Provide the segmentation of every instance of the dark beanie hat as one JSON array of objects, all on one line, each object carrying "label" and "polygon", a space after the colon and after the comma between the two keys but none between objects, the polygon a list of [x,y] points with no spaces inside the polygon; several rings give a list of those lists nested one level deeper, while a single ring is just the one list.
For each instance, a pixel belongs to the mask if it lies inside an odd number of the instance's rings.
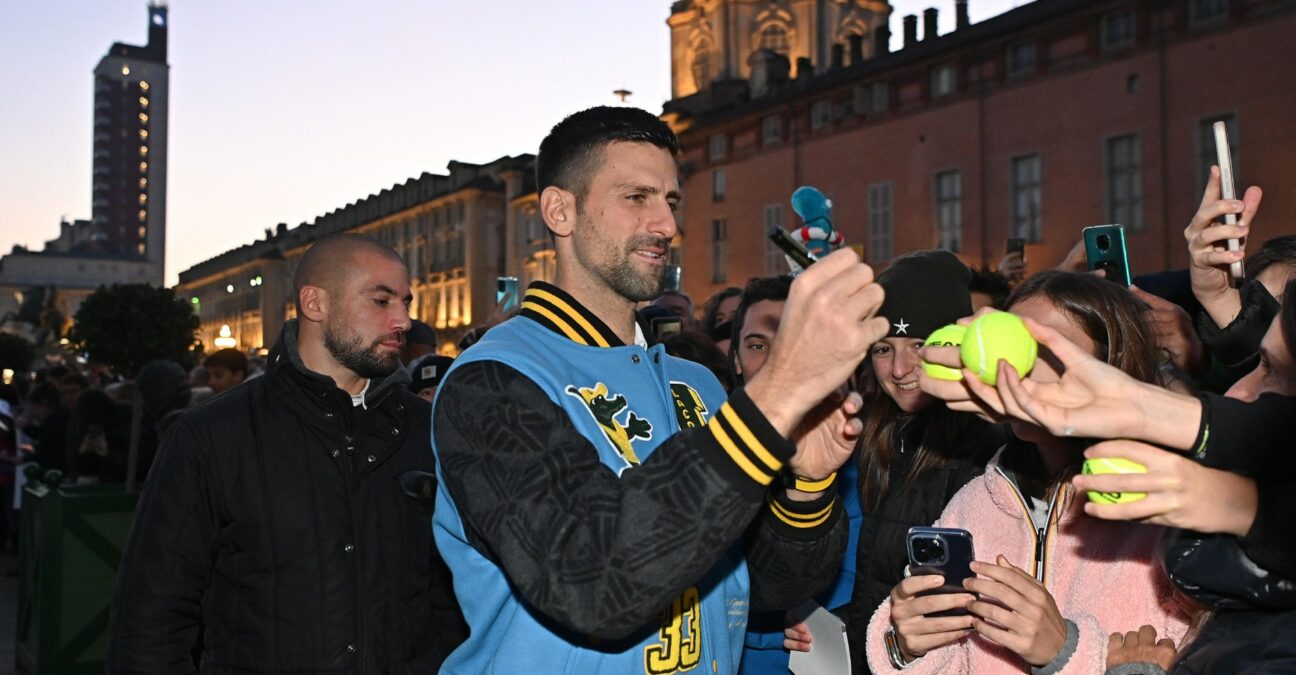
[{"label": "dark beanie hat", "polygon": [[158,360],[150,362],[141,368],[136,378],[136,386],[142,398],[146,411],[152,419],[159,420],[169,412],[185,407],[189,402],[191,392],[188,376],[182,367],[175,362]]},{"label": "dark beanie hat", "polygon": [[409,386],[410,391],[416,394],[423,389],[437,387],[452,364],[454,359],[450,357],[436,354],[429,354],[418,359],[410,366],[411,382]]},{"label": "dark beanie hat", "polygon": [[887,318],[891,325],[887,337],[903,337],[924,339],[937,329],[973,313],[968,286],[971,271],[953,254],[944,250],[927,250],[910,253],[897,258],[876,279],[885,291],[885,298],[878,314]]}]

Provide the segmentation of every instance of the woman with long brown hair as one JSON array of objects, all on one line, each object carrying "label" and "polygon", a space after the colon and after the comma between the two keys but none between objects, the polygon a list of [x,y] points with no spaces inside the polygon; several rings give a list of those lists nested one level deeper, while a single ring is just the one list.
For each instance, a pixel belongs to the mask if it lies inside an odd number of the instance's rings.
[{"label": "woman with long brown hair", "polygon": [[[935,525],[969,530],[980,562],[971,563],[976,577],[964,582],[965,593],[929,593],[944,583],[939,575],[912,576],[898,584],[870,621],[867,642],[868,661],[875,672],[893,672],[905,667],[916,673],[1002,672],[1032,666],[1039,672],[1103,672],[1109,634],[1129,626],[1150,625],[1161,635],[1177,640],[1186,632],[1186,617],[1171,604],[1171,587],[1154,554],[1161,528],[1087,518],[1069,480],[1077,472],[1088,440],[1055,435],[1036,425],[1014,419],[1011,438],[984,471],[955,495]],[[1155,381],[1159,356],[1141,316],[1145,306],[1122,287],[1089,275],[1050,271],[1028,279],[1009,297],[1008,310],[1061,333],[1076,346],[1142,382]],[[1045,349],[1029,375],[1036,383],[1056,382],[1066,369]]]}]

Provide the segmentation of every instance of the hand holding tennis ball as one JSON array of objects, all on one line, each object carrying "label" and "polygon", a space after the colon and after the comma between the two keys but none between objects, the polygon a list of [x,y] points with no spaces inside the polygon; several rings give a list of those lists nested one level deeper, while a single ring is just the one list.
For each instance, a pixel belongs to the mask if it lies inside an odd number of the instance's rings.
[{"label": "hand holding tennis ball", "polygon": [[993,387],[997,382],[998,361],[1004,360],[1014,367],[1020,377],[1025,377],[1032,369],[1037,359],[1038,345],[1020,318],[1010,313],[997,311],[984,314],[973,321],[967,328],[961,346],[960,353],[964,366],[978,376],[981,381]]},{"label": "hand holding tennis ball", "polygon": [[[956,324],[949,324],[930,333],[923,346],[958,347],[962,344],[967,328]],[[963,377],[960,370],[939,364],[922,361],[922,368],[927,375],[935,379],[950,381],[961,381]]]},{"label": "hand holding tennis ball", "polygon": [[[1086,475],[1103,474],[1114,474],[1147,473],[1147,468],[1141,464],[1122,458],[1091,458],[1084,461],[1082,469],[1082,473]],[[1090,491],[1087,494],[1091,502],[1114,504],[1138,501],[1146,497],[1146,493],[1136,492],[1115,493]]]}]

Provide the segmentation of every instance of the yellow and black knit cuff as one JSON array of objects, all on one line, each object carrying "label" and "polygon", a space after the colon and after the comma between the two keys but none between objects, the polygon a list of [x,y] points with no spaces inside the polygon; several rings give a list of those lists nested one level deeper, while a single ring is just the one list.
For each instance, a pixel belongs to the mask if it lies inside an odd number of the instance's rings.
[{"label": "yellow and black knit cuff", "polygon": [[750,399],[740,388],[734,392],[729,399],[712,418],[707,427],[718,444],[741,473],[762,486],[769,486],[795,451],[795,447],[775,431]]},{"label": "yellow and black knit cuff", "polygon": [[800,539],[818,537],[824,528],[830,527],[836,520],[841,510],[838,506],[836,490],[824,491],[816,500],[805,502],[789,499],[784,490],[775,490],[770,495],[768,506],[776,528],[786,536]]}]

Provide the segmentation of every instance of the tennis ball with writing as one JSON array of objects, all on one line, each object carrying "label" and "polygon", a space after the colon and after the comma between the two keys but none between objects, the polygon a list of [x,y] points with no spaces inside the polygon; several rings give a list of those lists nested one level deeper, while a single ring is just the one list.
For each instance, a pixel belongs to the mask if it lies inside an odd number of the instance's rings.
[{"label": "tennis ball with writing", "polygon": [[[925,341],[924,346],[960,347],[966,332],[966,327],[954,324],[950,324],[933,331]],[[951,381],[958,381],[963,379],[961,370],[923,361],[922,368],[927,375],[935,379]]]},{"label": "tennis ball with writing", "polygon": [[[1121,458],[1091,458],[1084,461],[1081,472],[1086,475],[1105,474],[1147,473],[1146,467],[1133,461]],[[1091,502],[1114,504],[1138,501],[1146,497],[1146,493],[1132,492],[1101,492],[1089,490],[1087,494]]]},{"label": "tennis ball with writing", "polygon": [[992,386],[996,385],[998,361],[1005,360],[1014,367],[1020,377],[1026,377],[1036,362],[1038,346],[1020,318],[1008,312],[991,312],[976,319],[967,328],[960,350],[963,365],[976,374],[981,381]]}]

